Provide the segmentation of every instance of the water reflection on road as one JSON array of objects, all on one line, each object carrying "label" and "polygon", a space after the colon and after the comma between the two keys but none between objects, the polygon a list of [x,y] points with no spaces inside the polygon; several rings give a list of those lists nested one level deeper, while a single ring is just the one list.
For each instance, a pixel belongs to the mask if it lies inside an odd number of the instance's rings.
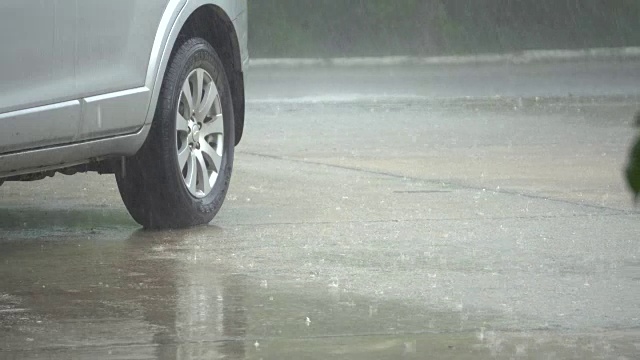
[{"label": "water reflection on road", "polygon": [[245,335],[247,327],[247,309],[245,303],[246,276],[230,269],[222,246],[213,261],[204,256],[199,260],[201,241],[214,242],[221,232],[212,226],[199,231],[162,233],[147,233],[140,231],[101,231],[89,230],[78,236],[64,236],[64,232],[43,234],[35,238],[27,231],[27,238],[20,239],[17,232],[11,232],[11,239],[1,243],[0,262],[0,300],[1,324],[4,330],[0,335],[0,349],[21,356],[35,357],[38,353],[57,354],[62,358],[69,354],[112,357],[115,353],[124,356],[154,356],[165,359],[245,358]]},{"label": "water reflection on road", "polygon": [[[174,359],[317,358],[372,359],[437,357],[463,359],[528,357],[544,354],[551,358],[581,357],[588,358],[595,354],[633,354],[633,333],[620,333],[616,336],[574,333],[559,336],[550,329],[515,331],[497,329],[501,315],[480,309],[461,309],[450,311],[421,306],[412,299],[401,301],[360,295],[348,290],[333,277],[317,283],[318,272],[310,273],[307,280],[286,274],[289,265],[278,263],[278,249],[273,254],[272,271],[255,266],[257,258],[247,258],[247,249],[256,248],[247,241],[231,240],[234,231],[211,226],[186,231],[144,232],[122,223],[100,210],[82,216],[103,219],[101,226],[76,226],[72,229],[25,231],[21,229],[5,229],[0,234],[0,358],[145,358]],[[74,212],[61,216],[73,224]],[[522,319],[525,329],[528,320]]]},{"label": "water reflection on road", "polygon": [[[170,238],[164,233],[153,233],[135,232],[128,241],[129,245],[134,248],[133,253],[142,254],[152,243],[155,254],[142,261],[127,261],[128,270],[131,274],[153,274],[152,278],[140,275],[143,279],[142,286],[147,287],[153,295],[148,295],[140,302],[144,312],[144,319],[158,329],[153,336],[153,343],[157,345],[155,354],[162,359],[209,359],[216,358],[245,359],[245,338],[247,326],[247,310],[245,302],[246,275],[225,268],[226,264],[221,261],[229,254],[219,253],[215,262],[210,262],[207,256],[201,254],[201,244],[195,243],[190,247],[188,235],[192,232],[176,232],[169,234]],[[203,241],[220,235],[219,229],[207,228]],[[158,236],[163,240],[157,241]]]}]

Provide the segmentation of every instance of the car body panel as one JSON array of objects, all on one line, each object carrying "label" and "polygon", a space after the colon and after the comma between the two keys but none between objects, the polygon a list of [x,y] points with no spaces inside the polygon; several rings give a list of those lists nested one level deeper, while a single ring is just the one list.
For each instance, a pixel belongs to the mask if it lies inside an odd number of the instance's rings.
[{"label": "car body panel", "polygon": [[0,124],[2,124],[0,134],[0,153],[12,151],[26,147],[41,147],[58,143],[69,142],[73,141],[80,118],[80,110],[81,106],[79,100],[74,100],[65,102],[6,113],[0,115]]},{"label": "car body panel", "polygon": [[80,114],[80,106],[66,104],[57,104],[78,98],[73,96],[74,82],[74,68],[72,55],[74,28],[69,13],[65,7],[69,0],[36,1],[14,0],[5,0],[0,3],[0,43],[4,48],[0,53],[0,135],[0,152],[16,151],[34,146],[48,145],[71,140],[77,131]]},{"label": "car body panel", "polygon": [[0,114],[66,101],[73,100],[74,76],[74,65],[72,53],[74,43],[74,28],[72,16],[63,5],[69,2],[68,0],[5,0],[0,3],[0,45],[4,46],[0,54]]},{"label": "car body panel", "polygon": [[110,157],[118,154],[123,156],[133,154],[137,151],[144,141],[146,137],[146,133],[141,130],[137,133],[75,143],[48,148],[42,148],[14,153],[0,157],[0,164],[4,170],[0,172],[1,177],[15,176],[37,172],[58,169],[85,163],[87,159],[98,158],[108,153]]},{"label": "car body panel", "polygon": [[139,129],[146,117],[150,94],[150,90],[145,87],[141,87],[82,99],[83,117],[79,139],[82,140],[89,138],[102,137],[123,133],[130,133]]},{"label": "car body panel", "polygon": [[237,35],[238,37],[241,55],[243,70],[247,66],[249,61],[248,40],[248,13],[245,8],[245,11],[241,12],[235,20],[234,19],[235,28],[238,29]]},{"label": "car body panel", "polygon": [[[75,2],[77,15],[75,72],[76,96],[82,98],[114,92],[118,93],[101,98],[110,98],[109,102],[102,104],[97,99],[83,101],[83,109],[82,123],[76,140],[83,140],[103,136],[126,133],[139,128],[146,119],[138,115],[146,108],[149,96],[141,96],[141,91],[129,91],[130,97],[121,91],[144,87],[152,48],[160,21],[169,1],[165,0],[108,0],[84,0]],[[113,118],[109,114],[119,115]],[[122,110],[114,109],[123,106]]]},{"label": "car body panel", "polygon": [[[20,67],[10,51],[0,54],[0,177],[9,176],[62,167],[108,157],[133,155],[144,143],[154,114],[160,87],[169,58],[179,32],[191,14],[201,6],[208,5],[218,6],[235,24],[246,24],[246,20],[237,20],[242,13],[246,14],[246,0],[156,0],[148,13],[144,11],[151,0],[117,0],[113,2],[117,9],[114,14],[106,14],[108,1],[90,0],[86,4],[65,9],[91,13],[92,6],[101,11],[87,16],[94,21],[83,21],[69,28],[56,29],[61,18],[44,15],[58,13],[60,6],[78,3],[73,0],[6,0],[0,7],[0,20],[7,20],[4,11],[12,5],[14,17],[25,16],[23,3],[38,9],[37,14],[43,20],[31,36],[48,56],[55,59],[55,54],[71,52],[74,64],[70,69],[68,55],[60,55],[58,62],[33,64],[42,53],[34,53],[26,46],[22,56],[31,59],[24,67],[35,66],[43,69],[32,76],[39,76],[47,89],[38,91],[21,84],[19,76],[7,74],[13,72],[25,74],[27,70],[11,71],[4,64]],[[125,15],[122,6],[128,5],[133,14],[126,14],[124,27],[109,36],[109,25]],[[87,30],[85,34],[77,38],[81,40],[75,45],[67,39],[79,28]],[[246,45],[240,46],[241,58],[247,60]],[[30,99],[19,101],[20,94],[33,93]],[[237,29],[239,36],[246,40],[246,29]],[[154,31],[136,32],[141,25]],[[5,43],[13,44],[9,36],[0,39]],[[0,28],[9,28],[20,21],[14,21]],[[53,39],[44,39],[43,34],[53,34]],[[8,140],[11,131],[20,135]],[[103,13],[109,19],[99,19],[99,13]],[[11,79],[10,84],[4,86],[4,79]],[[76,92],[62,91],[73,87]],[[51,85],[48,80],[57,81],[57,85]],[[99,39],[98,43],[91,43],[92,38]]]},{"label": "car body panel", "polygon": [[76,88],[78,97],[83,97],[145,86],[147,68],[149,64],[151,51],[163,13],[167,7],[169,0],[81,0],[76,2],[77,21],[76,34]]},{"label": "car body panel", "polygon": [[[159,56],[155,56],[152,52],[152,61],[149,65],[148,69],[146,86],[153,90],[145,124],[150,124],[153,118],[160,90],[160,87],[155,85],[162,83],[171,52],[179,34],[189,16],[202,6],[210,5],[214,5],[220,8],[228,15],[230,20],[235,20],[238,16],[246,11],[246,0],[217,0],[213,1],[209,0],[171,0],[167,10],[173,7],[177,9],[171,12],[177,15],[173,22],[161,23],[167,25],[166,29],[159,28],[158,35],[164,34],[164,36],[157,36],[156,41],[162,40],[156,48],[154,43],[154,49]],[[182,5],[181,11],[177,11],[180,5]]]}]

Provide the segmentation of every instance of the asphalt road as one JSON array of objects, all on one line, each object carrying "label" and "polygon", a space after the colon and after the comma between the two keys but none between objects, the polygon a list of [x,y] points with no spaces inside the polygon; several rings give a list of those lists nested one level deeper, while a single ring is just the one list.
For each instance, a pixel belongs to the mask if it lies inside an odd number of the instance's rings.
[{"label": "asphalt road", "polygon": [[630,122],[640,106],[640,62],[561,63],[403,68],[322,68],[252,69],[247,78],[248,111],[245,137],[237,150],[231,190],[222,210],[210,226],[181,231],[143,232],[132,222],[120,201],[113,177],[94,175],[60,176],[36,183],[7,183],[0,188],[0,358],[273,359],[486,359],[632,359],[640,357],[640,218],[621,177],[633,131]]}]

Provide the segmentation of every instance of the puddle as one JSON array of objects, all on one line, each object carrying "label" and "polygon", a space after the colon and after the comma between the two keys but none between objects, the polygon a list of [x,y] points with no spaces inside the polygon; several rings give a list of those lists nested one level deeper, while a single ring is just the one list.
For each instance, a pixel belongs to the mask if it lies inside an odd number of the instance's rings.
[{"label": "puddle", "polygon": [[[228,242],[229,231],[211,226],[191,230],[167,232],[119,231],[97,231],[94,240],[71,236],[56,242],[42,241],[0,243],[0,354],[13,358],[90,358],[231,359],[328,358],[349,359],[430,358],[475,359],[492,358],[597,358],[634,353],[633,333],[572,334],[553,331],[549,329],[524,331],[494,328],[496,315],[478,309],[467,311],[441,310],[420,306],[418,299],[405,301],[361,295],[330,284],[293,278],[285,273],[264,273],[243,265],[246,261],[241,254],[242,242]],[[85,226],[86,221],[78,221],[79,226]]]},{"label": "puddle", "polygon": [[83,231],[95,231],[99,229],[127,229],[132,230],[138,227],[124,209],[96,208],[78,208],[72,209],[52,208],[10,207],[0,208],[0,239],[33,238],[59,233]]}]

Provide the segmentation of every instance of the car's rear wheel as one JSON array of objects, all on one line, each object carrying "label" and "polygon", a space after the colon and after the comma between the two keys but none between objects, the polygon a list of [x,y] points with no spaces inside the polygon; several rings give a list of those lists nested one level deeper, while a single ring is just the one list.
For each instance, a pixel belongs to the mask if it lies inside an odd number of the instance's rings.
[{"label": "car's rear wheel", "polygon": [[209,223],[222,205],[227,191],[232,170],[234,151],[234,116],[229,84],[225,74],[222,62],[210,44],[201,38],[194,38],[183,43],[172,57],[163,82],[153,123],[146,142],[138,153],[125,161],[125,166],[115,172],[119,189],[126,207],[134,219],[146,228],[178,228]]}]

